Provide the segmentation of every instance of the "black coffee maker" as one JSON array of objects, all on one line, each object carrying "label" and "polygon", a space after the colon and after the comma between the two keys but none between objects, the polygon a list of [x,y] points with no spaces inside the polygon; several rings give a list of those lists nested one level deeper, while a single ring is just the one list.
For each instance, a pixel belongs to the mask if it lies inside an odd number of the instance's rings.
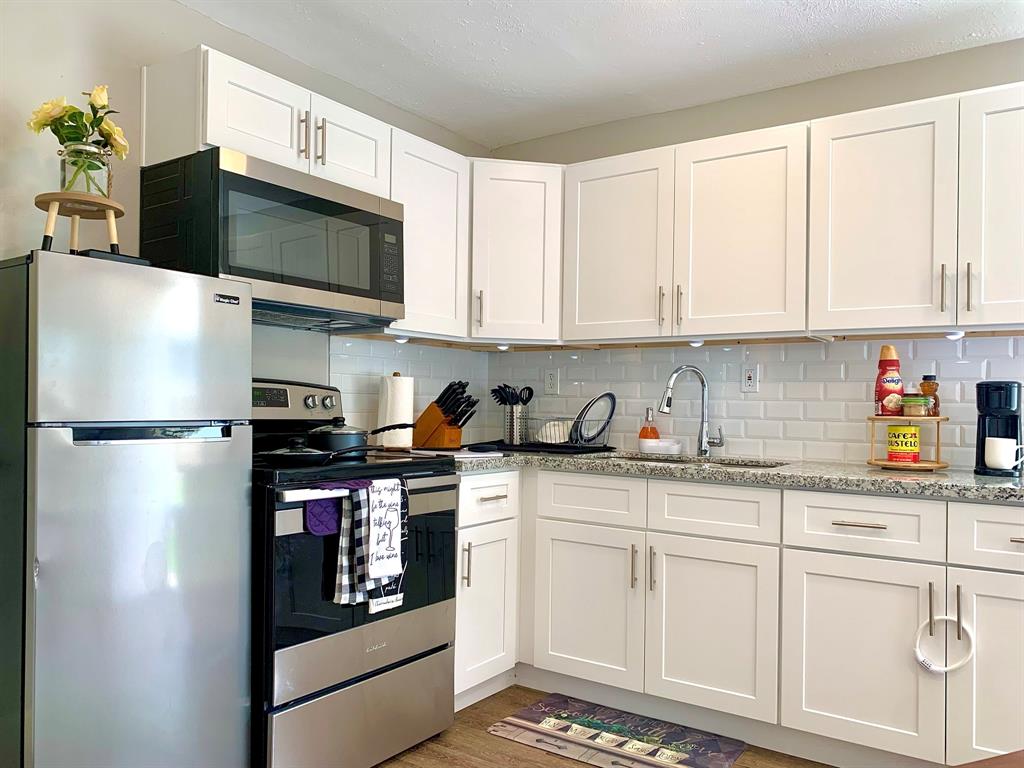
[{"label": "black coffee maker", "polygon": [[987,467],[985,463],[985,441],[987,437],[1009,438],[1014,440],[1017,445],[1024,443],[1022,439],[1022,383],[1014,381],[983,381],[976,384],[976,394],[978,414],[975,474],[981,475],[1007,477],[1021,477],[1021,466],[1014,469],[995,469]]}]

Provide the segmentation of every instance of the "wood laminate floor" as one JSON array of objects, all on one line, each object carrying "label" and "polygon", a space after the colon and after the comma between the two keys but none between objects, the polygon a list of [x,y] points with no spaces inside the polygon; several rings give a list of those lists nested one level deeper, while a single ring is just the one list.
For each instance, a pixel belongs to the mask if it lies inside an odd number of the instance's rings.
[{"label": "wood laminate floor", "polygon": [[[568,768],[585,764],[489,734],[486,728],[512,713],[545,697],[542,692],[518,686],[513,686],[457,713],[454,725],[443,733],[381,764],[377,768],[431,768],[442,766],[449,768]],[[827,768],[822,764],[755,747],[750,745],[733,766],[736,768]]]}]

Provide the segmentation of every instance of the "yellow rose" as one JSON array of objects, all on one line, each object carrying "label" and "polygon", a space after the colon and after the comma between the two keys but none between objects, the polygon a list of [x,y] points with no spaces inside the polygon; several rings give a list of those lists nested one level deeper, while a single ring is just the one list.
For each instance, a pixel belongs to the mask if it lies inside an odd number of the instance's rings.
[{"label": "yellow rose", "polygon": [[38,134],[46,128],[55,120],[63,116],[67,110],[66,97],[60,97],[60,98],[45,102],[33,112],[30,120],[28,122],[26,126]]},{"label": "yellow rose", "polygon": [[129,145],[125,138],[123,131],[108,115],[103,120],[99,127],[99,132],[107,142],[114,154],[120,159],[125,159],[129,150]]},{"label": "yellow rose", "polygon": [[89,95],[89,103],[98,109],[105,108],[109,106],[108,91],[108,85],[96,85]]}]

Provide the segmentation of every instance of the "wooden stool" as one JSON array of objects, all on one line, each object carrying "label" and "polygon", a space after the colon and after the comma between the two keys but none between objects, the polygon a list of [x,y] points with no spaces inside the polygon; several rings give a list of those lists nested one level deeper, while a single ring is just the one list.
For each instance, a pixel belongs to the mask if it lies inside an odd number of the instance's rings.
[{"label": "wooden stool", "polygon": [[36,207],[47,212],[47,216],[41,248],[49,251],[52,247],[57,215],[71,218],[69,253],[78,254],[79,219],[106,220],[111,253],[120,254],[115,220],[125,215],[125,208],[119,203],[111,199],[98,195],[76,192],[51,192],[37,195],[35,199]]}]

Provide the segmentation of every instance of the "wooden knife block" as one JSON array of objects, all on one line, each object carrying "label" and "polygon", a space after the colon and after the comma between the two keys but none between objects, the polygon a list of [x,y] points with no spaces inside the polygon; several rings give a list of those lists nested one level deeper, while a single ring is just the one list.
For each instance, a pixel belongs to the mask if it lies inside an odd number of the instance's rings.
[{"label": "wooden knife block", "polygon": [[450,424],[445,416],[436,403],[431,402],[415,422],[413,437],[413,445],[418,448],[453,449],[459,449],[462,444],[462,429]]}]

